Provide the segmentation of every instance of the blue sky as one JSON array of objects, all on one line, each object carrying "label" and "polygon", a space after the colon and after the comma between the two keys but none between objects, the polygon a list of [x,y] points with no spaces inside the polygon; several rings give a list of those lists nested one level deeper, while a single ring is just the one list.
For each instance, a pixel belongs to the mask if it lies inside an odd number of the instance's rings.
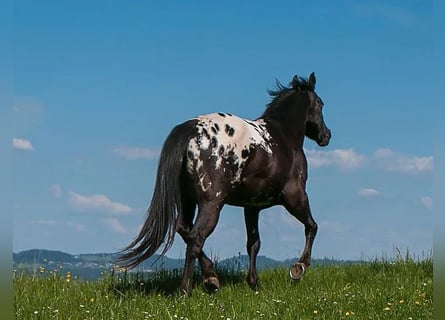
[{"label": "blue sky", "polygon": [[[395,247],[420,255],[433,249],[433,204],[432,192],[433,150],[431,122],[438,102],[433,94],[433,5],[427,1],[319,1],[314,4],[283,1],[279,4],[256,0],[255,5],[233,1],[216,4],[202,1],[161,3],[112,1],[102,2],[80,1],[15,1],[13,11],[13,100],[10,106],[2,109],[11,152],[0,164],[12,166],[12,187],[8,194],[12,203],[14,251],[36,248],[56,249],[72,253],[111,252],[123,247],[137,234],[152,194],[159,151],[166,136],[175,125],[199,114],[223,111],[251,119],[259,117],[269,100],[266,89],[273,88],[276,78],[286,84],[295,74],[307,77],[313,70],[317,77],[317,92],[325,102],[324,117],[333,135],[330,146],[320,149],[313,141],[305,141],[305,147],[310,164],[308,190],[314,217],[320,226],[312,256],[349,259],[391,256]],[[293,258],[302,252],[304,241],[304,228],[279,206],[263,211],[260,220],[261,254],[278,259]],[[216,230],[206,243],[206,251],[222,258],[245,252],[245,236],[242,209],[225,206]],[[182,257],[185,249],[179,236],[167,256]]]}]

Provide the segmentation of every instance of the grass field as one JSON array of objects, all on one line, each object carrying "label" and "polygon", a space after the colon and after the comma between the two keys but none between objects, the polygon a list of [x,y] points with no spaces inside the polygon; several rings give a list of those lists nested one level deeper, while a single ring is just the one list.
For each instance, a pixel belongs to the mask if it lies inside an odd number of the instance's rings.
[{"label": "grass field", "polygon": [[298,282],[291,282],[286,269],[278,269],[260,272],[260,291],[256,293],[250,290],[244,279],[244,271],[222,270],[221,275],[222,288],[216,295],[207,295],[198,280],[191,298],[180,297],[176,289],[180,279],[180,272],[165,272],[157,274],[154,278],[144,280],[140,275],[130,277],[126,274],[106,275],[101,281],[87,282],[71,278],[68,274],[52,273],[48,276],[42,276],[45,270],[33,276],[16,273],[13,280],[14,292],[14,308],[17,319],[77,319],[132,320],[143,319],[281,319],[433,319],[433,266],[432,259],[417,261],[408,258],[394,262],[377,261],[360,265],[340,266],[319,266],[309,268],[303,279]]}]

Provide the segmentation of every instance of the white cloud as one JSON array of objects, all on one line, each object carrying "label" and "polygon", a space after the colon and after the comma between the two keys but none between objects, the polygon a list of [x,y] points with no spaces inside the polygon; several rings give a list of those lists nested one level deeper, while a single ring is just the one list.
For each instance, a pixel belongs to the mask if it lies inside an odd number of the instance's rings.
[{"label": "white cloud", "polygon": [[55,184],[51,186],[50,189],[53,194],[56,198],[60,198],[61,197],[62,189],[60,184]]},{"label": "white cloud", "polygon": [[353,169],[358,168],[364,165],[365,160],[365,156],[361,155],[357,153],[351,148],[349,149],[338,149],[329,151],[311,150],[305,150],[306,155],[310,166],[314,168],[325,166],[330,166],[337,167],[341,169]]},{"label": "white cloud", "polygon": [[30,224],[39,225],[44,225],[51,226],[56,225],[56,221],[54,220],[49,219],[45,220],[32,220],[29,222]]},{"label": "white cloud", "polygon": [[13,99],[13,106],[12,108],[13,112],[18,114],[21,113],[27,116],[35,117],[42,113],[43,111],[43,107],[35,97],[29,96],[15,96]]},{"label": "white cloud", "polygon": [[433,209],[433,200],[432,198],[428,196],[425,196],[420,199],[421,203],[425,206],[425,208],[429,209]]},{"label": "white cloud", "polygon": [[86,232],[87,230],[87,226],[79,223],[71,222],[66,222],[66,224],[65,225],[73,229],[78,232]]},{"label": "white cloud", "polygon": [[405,173],[416,174],[433,170],[433,156],[418,157],[412,156],[410,157],[394,151],[388,148],[382,148],[375,151],[374,156],[377,162],[384,170]]},{"label": "white cloud", "polygon": [[34,150],[33,146],[31,142],[31,141],[25,139],[13,137],[12,144],[13,148],[15,149],[27,151],[31,151]]},{"label": "white cloud", "polygon": [[108,227],[114,232],[120,234],[126,234],[127,232],[127,230],[122,226],[117,218],[107,218],[109,219],[105,219],[105,222]]},{"label": "white cloud", "polygon": [[376,196],[380,194],[378,190],[371,188],[363,188],[359,190],[358,190],[357,194],[364,197],[371,197]]},{"label": "white cloud", "polygon": [[135,160],[139,159],[152,160],[157,158],[159,154],[159,151],[148,148],[136,147],[118,147],[113,149],[113,152],[118,156],[125,159],[130,160]]},{"label": "white cloud", "polygon": [[79,194],[74,192],[69,192],[69,200],[77,209],[82,211],[93,210],[103,211],[108,213],[115,214],[129,214],[134,210],[129,206],[119,202],[114,202],[110,200],[107,196],[103,195],[92,195],[88,196]]},{"label": "white cloud", "polygon": [[375,151],[374,156],[376,159],[380,159],[390,157],[394,155],[395,153],[395,152],[388,148],[380,148]]}]

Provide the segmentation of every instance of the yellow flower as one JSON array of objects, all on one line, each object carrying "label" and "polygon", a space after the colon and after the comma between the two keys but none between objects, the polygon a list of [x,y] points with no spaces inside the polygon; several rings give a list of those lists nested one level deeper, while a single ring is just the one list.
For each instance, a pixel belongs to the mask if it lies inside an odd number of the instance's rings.
[{"label": "yellow flower", "polygon": [[388,307],[384,308],[385,311],[389,311],[392,310]]},{"label": "yellow flower", "polygon": [[348,311],[344,314],[347,316],[355,315],[354,314],[354,312],[350,311]]},{"label": "yellow flower", "polygon": [[400,299],[399,304],[403,304],[404,302],[404,300],[401,300]]},{"label": "yellow flower", "polygon": [[66,281],[68,284],[71,280],[71,273],[69,272],[67,272],[66,277]]},{"label": "yellow flower", "polygon": [[90,301],[92,304],[94,302],[94,298],[91,298]]},{"label": "yellow flower", "polygon": [[318,314],[318,310],[314,310],[313,312],[314,314]]},{"label": "yellow flower", "polygon": [[420,302],[419,301],[415,301],[416,306],[417,305],[420,305]]}]

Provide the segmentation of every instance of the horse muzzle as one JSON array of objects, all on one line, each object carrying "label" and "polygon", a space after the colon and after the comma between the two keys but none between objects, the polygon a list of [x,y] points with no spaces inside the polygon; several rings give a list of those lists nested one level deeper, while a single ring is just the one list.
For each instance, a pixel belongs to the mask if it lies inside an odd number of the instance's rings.
[{"label": "horse muzzle", "polygon": [[328,128],[327,130],[322,133],[324,134],[321,134],[317,142],[318,145],[322,147],[325,146],[327,146],[329,144],[331,137],[331,132]]}]

